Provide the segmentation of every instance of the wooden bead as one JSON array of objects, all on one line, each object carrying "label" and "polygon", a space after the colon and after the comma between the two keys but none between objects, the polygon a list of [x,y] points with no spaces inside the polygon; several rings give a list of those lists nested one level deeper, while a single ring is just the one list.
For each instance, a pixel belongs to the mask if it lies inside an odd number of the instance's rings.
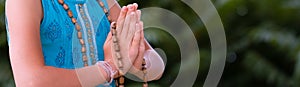
[{"label": "wooden bead", "polygon": [[68,10],[68,15],[71,19],[73,16],[73,14],[71,10]]},{"label": "wooden bead", "polygon": [[90,55],[93,59],[95,57],[93,53],[90,53]]},{"label": "wooden bead", "polygon": [[78,31],[77,34],[78,38],[81,39],[82,39],[82,32]]},{"label": "wooden bead", "polygon": [[145,66],[146,64],[145,60],[142,61],[142,66]]},{"label": "wooden bead", "polygon": [[118,41],[117,36],[112,36],[113,43],[117,43]]},{"label": "wooden bead", "polygon": [[117,35],[117,33],[116,29],[112,29],[112,33],[113,35]]},{"label": "wooden bead", "polygon": [[119,68],[119,74],[120,76],[124,75],[123,70],[122,72],[123,68]]},{"label": "wooden bead", "polygon": [[143,70],[143,73],[146,74],[147,72],[147,70]]},{"label": "wooden bead", "polygon": [[88,63],[84,63],[84,66],[88,66]]},{"label": "wooden bead", "polygon": [[[86,23],[86,26],[90,26],[90,24],[88,23]],[[87,32],[92,32],[90,30]],[[87,19],[86,18],[86,20],[87,20]]]},{"label": "wooden bead", "polygon": [[77,22],[76,18],[72,18],[71,21],[72,19],[72,23],[75,23],[73,24],[77,23]]},{"label": "wooden bead", "polygon": [[80,25],[76,23],[75,26],[77,31],[79,32],[81,29]]},{"label": "wooden bead", "polygon": [[113,36],[117,35],[117,33],[116,29],[112,29],[111,31],[112,35],[115,35]]},{"label": "wooden bead", "polygon": [[83,61],[85,62],[89,61],[88,60],[87,56],[83,54],[82,58],[83,56]]},{"label": "wooden bead", "polygon": [[143,80],[146,84],[147,81],[147,77],[146,74],[144,74]]},{"label": "wooden bead", "polygon": [[119,68],[123,68],[123,64],[122,61],[118,61],[118,66]]},{"label": "wooden bead", "polygon": [[94,52],[94,46],[90,45],[90,48],[91,52]]},{"label": "wooden bead", "polygon": [[145,69],[146,71],[146,67],[142,67],[143,72]]},{"label": "wooden bead", "polygon": [[86,53],[86,48],[83,46],[82,45],[81,51],[82,53]]},{"label": "wooden bead", "polygon": [[81,14],[84,14],[83,9],[81,7],[79,11]]},{"label": "wooden bead", "polygon": [[116,52],[116,55],[115,55],[118,60],[121,60],[121,54],[118,52]]},{"label": "wooden bead", "polygon": [[118,43],[114,43],[114,50],[118,52],[120,51],[120,47]]},{"label": "wooden bead", "polygon": [[91,43],[92,41],[91,37],[90,39],[89,37],[88,42]]},{"label": "wooden bead", "polygon": [[105,8],[103,8],[104,13],[107,14],[108,14],[108,10]]},{"label": "wooden bead", "polygon": [[85,44],[83,39],[79,39],[81,45],[84,45]]},{"label": "wooden bead", "polygon": [[144,82],[143,87],[148,87],[148,85],[149,84],[145,83]]},{"label": "wooden bead", "polygon": [[63,6],[63,7],[65,10],[69,10],[69,6],[68,5],[64,3]]},{"label": "wooden bead", "polygon": [[119,79],[119,83],[122,84],[124,84],[125,79],[124,78],[122,75]]},{"label": "wooden bead", "polygon": [[104,7],[104,4],[101,0],[99,3],[102,8]]},{"label": "wooden bead", "polygon": [[63,5],[64,4],[64,0],[58,0],[59,4]]},{"label": "wooden bead", "polygon": [[[87,29],[88,27],[88,29],[92,27],[90,26],[86,26]],[[89,20],[84,20],[87,21]]]},{"label": "wooden bead", "polygon": [[[88,21],[88,18],[85,16],[81,17],[85,20],[83,21]],[[87,25],[85,26],[89,26],[88,23],[86,23]],[[85,14],[83,13],[82,13],[83,15]]]},{"label": "wooden bead", "polygon": [[88,30],[88,34],[92,34],[91,30]]},{"label": "wooden bead", "polygon": [[112,29],[116,29],[116,24],[115,22],[112,26]]}]

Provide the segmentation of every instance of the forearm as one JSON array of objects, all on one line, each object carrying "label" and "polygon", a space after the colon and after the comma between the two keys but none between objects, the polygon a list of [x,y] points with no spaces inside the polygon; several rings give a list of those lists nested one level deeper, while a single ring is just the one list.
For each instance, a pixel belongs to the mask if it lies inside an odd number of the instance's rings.
[{"label": "forearm", "polygon": [[121,7],[120,6],[116,0],[107,0],[108,5],[110,13],[110,17],[111,16],[113,21],[117,21],[118,18],[121,10]]},{"label": "forearm", "polygon": [[90,66],[78,69],[66,69],[53,67],[49,66],[45,66],[38,68],[34,70],[29,71],[24,71],[14,72],[14,74],[17,86],[20,87],[82,87],[80,86],[89,87],[94,86],[105,83],[107,80],[106,78],[108,77],[104,71],[103,70],[99,70],[98,66],[94,65],[95,66]]},{"label": "forearm", "polygon": [[[81,86],[80,82],[78,78],[75,70],[64,69],[62,68],[57,68],[49,66],[44,66],[36,70],[35,74],[34,72],[28,75],[32,75],[32,77],[30,78],[25,78],[29,80],[26,81],[32,81],[30,82],[34,84],[28,84],[31,85],[34,87],[46,87],[44,86],[53,87],[79,87]],[[22,85],[24,85],[23,83]]]}]

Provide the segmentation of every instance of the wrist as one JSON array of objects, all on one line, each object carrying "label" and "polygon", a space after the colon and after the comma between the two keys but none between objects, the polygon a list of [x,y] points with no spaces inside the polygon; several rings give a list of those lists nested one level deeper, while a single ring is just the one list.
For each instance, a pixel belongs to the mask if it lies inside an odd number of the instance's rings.
[{"label": "wrist", "polygon": [[[102,79],[106,79],[104,80],[109,81],[110,77],[106,71],[102,68],[99,68],[99,69],[102,74],[104,78]],[[100,67],[102,66],[98,65],[96,66]]]},{"label": "wrist", "polygon": [[99,63],[98,61],[96,65],[100,68],[101,73],[102,71],[102,75],[103,75],[105,80],[106,80],[105,84],[109,85],[112,81],[114,76],[116,73],[115,69],[114,71],[112,67],[108,62],[104,61],[99,61]]},{"label": "wrist", "polygon": [[105,60],[112,68],[113,71],[118,71],[118,70],[113,60],[111,60],[111,57],[109,60]]}]

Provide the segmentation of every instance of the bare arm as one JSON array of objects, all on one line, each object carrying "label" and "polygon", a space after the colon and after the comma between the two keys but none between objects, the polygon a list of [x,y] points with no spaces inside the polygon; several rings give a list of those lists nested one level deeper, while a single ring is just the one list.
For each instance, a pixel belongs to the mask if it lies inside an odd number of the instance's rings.
[{"label": "bare arm", "polygon": [[113,21],[117,21],[118,18],[121,10],[120,6],[116,0],[107,0],[108,6],[109,6],[110,16],[111,16]]},{"label": "bare arm", "polygon": [[[42,8],[40,0],[6,0],[6,15],[8,20],[8,24],[10,36],[10,49],[9,47],[10,54],[10,58],[14,76],[16,83],[17,87],[61,87],[59,86],[66,87],[76,87],[81,86],[80,82],[86,82],[79,80],[75,70],[71,70],[46,66],[45,66],[40,39],[40,22],[43,16]],[[96,79],[97,75],[89,74],[92,73],[100,73],[105,71],[99,70],[95,66],[91,66],[82,69],[78,69],[79,73],[86,74],[87,77],[94,77],[92,82],[89,84],[94,85],[99,84],[104,82],[106,80],[97,78]],[[84,72],[88,70],[89,71],[96,71],[94,72]],[[78,77],[83,80],[87,78]],[[102,74],[106,77],[106,74]]]},{"label": "bare arm", "polygon": [[[152,54],[151,56],[155,56],[155,57],[151,59],[151,57],[149,59],[149,63],[155,61],[157,61],[155,62],[160,64],[156,64],[161,66],[157,66],[149,67],[148,71],[150,75],[148,75],[148,79],[149,81],[154,80],[158,80],[162,76],[165,66],[163,63],[162,59],[150,46],[146,41],[140,41],[143,42],[147,45],[142,45],[146,47],[144,49],[145,51],[150,50],[153,50],[148,52],[151,52],[147,54]],[[109,4],[110,14],[111,16],[113,21],[117,21],[119,16],[119,14],[121,10],[120,6],[117,2],[116,0],[107,0],[108,6]],[[144,56],[145,55],[140,55],[140,57],[134,62],[134,66],[141,68],[141,62]],[[143,78],[143,74],[142,71],[137,70],[133,70],[133,74],[137,76],[142,79]],[[137,13],[138,17],[139,16],[137,21],[142,21],[140,20],[141,12]],[[133,8],[134,6],[136,11],[137,9],[137,4],[133,5]],[[143,51],[139,51],[143,53],[139,53],[142,54],[145,52]],[[143,26],[144,25],[141,25],[142,27],[141,27],[143,31]],[[143,36],[142,38],[144,38]]]}]

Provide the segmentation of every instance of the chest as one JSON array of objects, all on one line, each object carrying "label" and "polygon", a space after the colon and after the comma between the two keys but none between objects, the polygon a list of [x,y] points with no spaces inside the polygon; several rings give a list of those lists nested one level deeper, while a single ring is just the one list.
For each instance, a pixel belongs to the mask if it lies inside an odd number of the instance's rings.
[{"label": "chest", "polygon": [[[73,37],[72,36],[76,33],[74,25],[69,17],[67,12],[64,10],[63,6],[59,4],[57,0],[42,0],[43,12],[44,16],[40,27],[41,42],[46,45],[50,45],[54,43],[59,43],[71,41]],[[96,36],[101,37],[101,32],[102,32],[108,29],[109,24],[107,19],[102,9],[96,0],[65,0],[65,3],[68,4],[68,5],[74,16],[82,27],[85,28],[90,26],[93,30]],[[79,5],[83,5],[80,8]]]}]

